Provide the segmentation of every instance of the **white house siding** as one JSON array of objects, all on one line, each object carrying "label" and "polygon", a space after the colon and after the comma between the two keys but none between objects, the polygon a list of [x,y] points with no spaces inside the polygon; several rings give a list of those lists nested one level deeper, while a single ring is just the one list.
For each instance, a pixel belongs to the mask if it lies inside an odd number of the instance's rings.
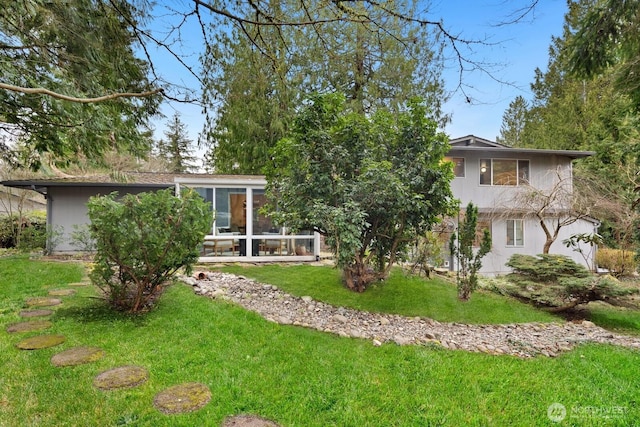
[{"label": "white house siding", "polygon": [[57,253],[78,251],[78,248],[72,244],[71,234],[75,231],[74,225],[78,227],[89,224],[87,204],[90,197],[98,195],[106,195],[118,190],[120,194],[131,193],[136,194],[145,191],[154,191],[158,188],[128,187],[125,189],[117,187],[103,187],[57,186],[55,187],[49,187],[47,197],[47,223],[56,233],[60,232],[61,236],[53,240],[54,246],[49,249]]},{"label": "white house siding", "polygon": [[[550,189],[558,179],[557,170],[564,178],[571,178],[572,170],[572,157],[550,154],[519,153],[517,149],[491,150],[486,151],[475,148],[467,150],[461,147],[451,151],[448,157],[465,158],[465,177],[455,177],[451,184],[453,194],[459,201],[463,210],[470,201],[479,208],[479,221],[489,221],[491,225],[492,251],[483,259],[481,273],[487,275],[507,274],[510,270],[505,264],[513,254],[521,254],[536,255],[542,253],[545,240],[544,232],[536,218],[504,215],[505,209],[518,209],[513,204],[514,192],[521,191],[526,187],[498,185],[480,185],[480,159],[516,159],[529,161],[529,180],[532,186],[539,189]],[[561,241],[577,233],[592,233],[596,231],[596,222],[581,220],[560,229],[559,236],[550,248],[550,253],[568,256],[580,264],[588,266],[582,255],[565,246]],[[506,223],[508,219],[522,219],[524,227],[524,244],[520,246],[507,246]],[[454,259],[450,267],[455,270],[456,266]],[[570,186],[571,179],[565,180]]]}]

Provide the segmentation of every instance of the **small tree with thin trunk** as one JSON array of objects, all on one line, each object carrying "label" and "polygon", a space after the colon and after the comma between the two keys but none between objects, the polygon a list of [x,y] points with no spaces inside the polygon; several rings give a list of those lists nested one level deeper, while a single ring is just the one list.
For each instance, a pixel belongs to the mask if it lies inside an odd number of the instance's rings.
[{"label": "small tree with thin trunk", "polygon": [[457,278],[458,294],[459,299],[465,301],[469,299],[472,292],[477,288],[478,282],[477,274],[482,266],[481,260],[485,255],[491,251],[492,242],[490,232],[486,229],[482,230],[482,237],[479,243],[479,247],[476,248],[477,237],[478,209],[471,201],[466,207],[465,218],[458,226],[458,234],[452,234],[450,243],[451,253],[458,260],[458,274]]}]

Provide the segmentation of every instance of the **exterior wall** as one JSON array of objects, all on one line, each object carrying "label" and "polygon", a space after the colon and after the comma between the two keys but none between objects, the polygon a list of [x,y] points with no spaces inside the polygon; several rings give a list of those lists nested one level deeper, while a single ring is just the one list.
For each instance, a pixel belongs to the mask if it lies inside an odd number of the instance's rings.
[{"label": "exterior wall", "polygon": [[453,193],[460,201],[463,208],[471,201],[481,210],[499,208],[512,198],[515,192],[522,189],[517,186],[510,186],[498,185],[492,186],[480,184],[480,159],[492,158],[497,159],[510,159],[529,160],[530,174],[530,182],[533,187],[542,189],[551,188],[557,179],[556,170],[560,170],[563,177],[571,178],[571,161],[568,157],[531,155],[519,155],[515,153],[508,153],[509,149],[505,149],[506,153],[485,153],[476,151],[455,151],[450,153],[449,157],[465,157],[465,178],[457,177],[452,181],[451,186]]},{"label": "exterior wall", "polygon": [[136,194],[145,191],[154,191],[158,188],[133,188],[111,187],[69,187],[51,187],[48,189],[47,202],[47,224],[56,232],[62,232],[61,236],[53,241],[54,246],[49,248],[54,253],[78,251],[82,249],[76,247],[72,244],[71,233],[75,231],[74,225],[77,227],[84,225],[89,224],[87,204],[90,197],[98,195],[106,195],[117,190],[120,194],[129,193]]},{"label": "exterior wall", "polygon": [[[523,232],[524,236],[524,244],[520,246],[507,246],[507,232],[506,219],[498,219],[491,221],[492,251],[483,258],[481,273],[485,275],[495,275],[507,273],[511,271],[505,264],[513,254],[537,255],[542,253],[545,240],[545,235],[538,221],[532,218],[526,218],[524,222]],[[550,253],[567,256],[576,262],[588,268],[592,266],[587,263],[581,254],[565,246],[561,241],[577,233],[594,233],[596,224],[584,220],[580,220],[575,223],[562,228],[557,239],[550,248]]]},{"label": "exterior wall", "polygon": [[[514,206],[514,198],[517,192],[525,190],[524,186],[480,185],[480,159],[508,159],[529,160],[529,183],[538,190],[550,189],[559,181],[558,172],[562,178],[563,184],[571,186],[572,158],[554,155],[524,154],[505,149],[505,153],[485,152],[477,150],[452,150],[448,156],[458,158],[462,156],[465,160],[465,177],[455,177],[451,185],[454,196],[460,200],[460,205],[463,210],[470,201],[479,208],[479,221],[489,221],[491,225],[492,251],[483,259],[481,273],[487,275],[505,274],[511,271],[505,264],[513,254],[536,255],[542,253],[545,240],[544,232],[536,218],[505,214],[505,210],[517,210],[518,206]],[[559,236],[550,248],[550,253],[568,256],[580,264],[588,266],[582,255],[565,246],[562,241],[572,235],[578,233],[592,233],[596,231],[596,223],[585,220],[580,220],[571,225],[561,228]],[[523,219],[524,244],[520,246],[507,246],[507,227],[506,221],[510,219]],[[456,260],[451,260],[451,269],[456,270]]]}]

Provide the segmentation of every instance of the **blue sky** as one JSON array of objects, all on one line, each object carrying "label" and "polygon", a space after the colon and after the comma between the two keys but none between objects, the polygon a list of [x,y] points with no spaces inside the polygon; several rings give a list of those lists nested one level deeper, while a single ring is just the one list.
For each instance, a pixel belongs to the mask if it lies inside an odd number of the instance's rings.
[{"label": "blue sky", "polygon": [[[540,0],[536,8],[519,23],[501,26],[496,24],[508,21],[516,10],[529,0],[488,0],[466,1],[433,0],[429,17],[434,20],[442,19],[446,28],[452,32],[468,39],[486,40],[489,45],[473,45],[473,52],[466,52],[469,58],[477,62],[490,64],[491,76],[477,71],[464,74],[465,91],[473,101],[468,103],[464,94],[457,90],[444,107],[446,113],[452,114],[452,121],[444,130],[452,138],[473,134],[493,141],[499,134],[503,115],[509,104],[516,96],[521,95],[527,99],[531,99],[530,84],[533,80],[535,68],[547,69],[548,51],[552,35],[560,36],[567,7],[565,0]],[[196,142],[203,125],[204,119],[199,106],[174,103],[163,107],[163,112],[167,117],[154,121],[156,139],[163,137],[164,125],[176,110],[180,112],[182,121],[188,125],[190,139]],[[172,82],[183,81],[186,86],[197,87],[197,81],[175,62],[165,59],[158,68],[164,76]],[[203,44],[195,24],[188,28],[192,33],[182,34],[191,39],[184,49],[192,49],[193,59],[197,64],[197,54]],[[443,76],[448,90],[453,91],[458,83],[458,68],[450,60]]]}]

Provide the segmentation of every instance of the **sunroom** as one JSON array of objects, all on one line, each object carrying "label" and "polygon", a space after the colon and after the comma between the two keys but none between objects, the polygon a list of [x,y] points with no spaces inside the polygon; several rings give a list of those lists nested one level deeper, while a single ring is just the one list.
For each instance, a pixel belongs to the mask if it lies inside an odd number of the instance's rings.
[{"label": "sunroom", "polygon": [[259,176],[227,176],[223,177],[211,175],[210,177],[175,177],[176,194],[183,188],[191,188],[198,192],[208,204],[213,218],[213,224],[199,249],[201,262],[273,262],[290,260],[301,261],[312,261],[318,259],[320,254],[320,235],[312,231],[300,231],[294,234],[286,227],[279,227],[260,211],[266,202],[265,190],[266,180]]}]

